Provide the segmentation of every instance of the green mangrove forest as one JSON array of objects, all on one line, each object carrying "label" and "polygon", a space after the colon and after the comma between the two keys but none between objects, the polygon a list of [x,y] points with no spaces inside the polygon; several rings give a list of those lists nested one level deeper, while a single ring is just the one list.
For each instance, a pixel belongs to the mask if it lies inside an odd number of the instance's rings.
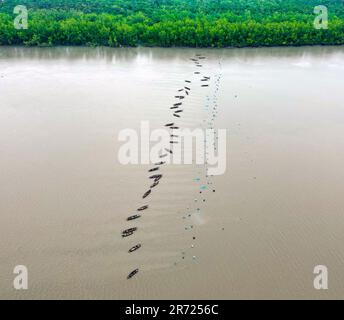
[{"label": "green mangrove forest", "polygon": [[[344,0],[1,0],[0,5],[0,45],[54,46],[59,45],[76,45],[121,47],[121,46],[200,47],[293,46],[310,45],[344,45]],[[328,10],[328,29],[320,29],[314,28],[314,21],[317,15],[313,9],[318,5],[326,6]],[[14,20],[19,14],[13,11],[18,4],[27,7],[27,29],[14,28]]]}]

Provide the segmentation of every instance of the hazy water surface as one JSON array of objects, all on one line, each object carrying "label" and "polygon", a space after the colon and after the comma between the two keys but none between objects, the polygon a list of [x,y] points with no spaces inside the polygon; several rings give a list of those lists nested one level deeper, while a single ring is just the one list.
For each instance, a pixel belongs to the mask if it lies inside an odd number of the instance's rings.
[{"label": "hazy water surface", "polygon": [[[0,298],[159,298],[219,299],[238,298],[344,298],[344,169],[344,110],[343,97],[344,47],[206,50],[178,49],[2,48],[0,55]],[[127,128],[139,129],[141,120],[149,120],[152,128],[159,128],[172,119],[170,109],[175,93],[196,70],[190,59],[196,52],[208,56],[202,72],[213,77],[222,73],[218,94],[218,115],[214,126],[227,129],[227,172],[212,179],[211,191],[199,196],[199,184],[205,183],[204,166],[168,166],[164,168],[164,178],[149,199],[150,208],[137,223],[139,230],[132,238],[122,239],[119,232],[129,225],[124,219],[145,203],[141,198],[148,185],[148,166],[123,166],[118,163],[118,131]],[[180,125],[191,128],[201,127],[207,117],[206,106],[215,90],[212,86],[208,89],[195,88],[186,103]],[[29,291],[19,293],[13,289],[13,267],[20,264],[29,268]],[[313,289],[313,267],[320,264],[329,268],[329,291],[319,291]],[[126,280],[127,273],[137,267],[141,268],[139,274],[130,281]],[[128,249],[139,241],[144,246],[136,252],[128,255]],[[200,205],[202,213],[182,219]],[[193,230],[185,230],[186,225],[193,225]]]}]

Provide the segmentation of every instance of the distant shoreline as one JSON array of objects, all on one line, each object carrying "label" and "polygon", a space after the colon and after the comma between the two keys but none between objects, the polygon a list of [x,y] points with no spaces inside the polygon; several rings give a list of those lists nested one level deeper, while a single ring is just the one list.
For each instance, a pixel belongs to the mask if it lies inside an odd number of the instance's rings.
[{"label": "distant shoreline", "polygon": [[50,47],[62,45],[67,46],[81,46],[94,47],[98,46],[119,47],[138,47],[136,46],[171,48],[232,48],[265,47],[293,47],[321,45],[344,45],[344,7],[341,0],[327,2],[323,5],[320,0],[272,0],[268,1],[254,0],[142,0],[138,1],[126,0],[93,0],[86,3],[82,0],[68,0],[54,1],[38,0],[34,1],[24,0],[19,7],[16,0],[6,0],[0,7],[0,45],[17,45]]},{"label": "distant shoreline", "polygon": [[292,48],[315,47],[340,47],[344,46],[344,44],[327,44],[295,45],[281,45],[263,46],[265,45],[257,46],[242,46],[238,47],[234,46],[226,47],[204,47],[182,46],[146,46],[142,45],[134,46],[120,46],[116,47],[100,45],[99,46],[79,45],[71,45],[67,44],[47,46],[41,45],[32,45],[16,44],[10,45],[6,44],[4,45],[0,44],[0,48],[9,47],[32,48],[61,48],[65,47],[78,48],[98,48],[121,49],[127,49],[144,48],[151,49],[155,48],[164,49],[201,49],[199,50],[205,49],[209,50],[213,49],[215,50],[230,49],[248,49],[271,48]]}]

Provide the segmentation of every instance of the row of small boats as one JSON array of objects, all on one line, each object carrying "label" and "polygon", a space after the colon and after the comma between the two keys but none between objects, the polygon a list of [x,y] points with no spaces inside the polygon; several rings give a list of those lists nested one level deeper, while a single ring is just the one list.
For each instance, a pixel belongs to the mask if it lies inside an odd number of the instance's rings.
[{"label": "row of small boats", "polygon": [[[191,87],[192,81],[188,79],[184,79],[185,84],[182,88],[178,89],[178,94],[174,96],[177,101],[170,108],[172,111],[172,116],[176,118],[180,118],[184,110],[182,108],[184,99],[191,93]],[[160,171],[160,166],[164,165],[167,162],[163,161],[163,160],[153,165],[155,166],[147,171],[150,173],[155,173],[154,175],[149,176],[149,180],[152,181],[148,190],[143,194],[142,199],[148,198],[151,194],[153,189],[158,186],[163,176],[161,173],[156,173]],[[165,152],[160,155],[160,159],[166,158],[169,154],[173,154],[173,150],[172,145],[179,142],[173,138],[178,138],[179,135],[173,134],[173,130],[179,129],[179,126],[174,123],[176,122],[170,122],[164,125],[172,131],[170,136],[171,138],[170,143],[172,148],[164,148]],[[138,219],[142,217],[142,212],[148,209],[149,205],[147,204],[137,209],[137,212],[129,216],[126,220],[130,222]],[[132,236],[138,229],[137,227],[132,227],[122,231],[122,237],[125,238]],[[202,67],[200,61],[206,58],[202,55],[196,53],[195,58],[191,58],[197,67]],[[132,253],[142,248],[142,244],[138,243],[131,247],[128,251],[128,253]],[[139,268],[136,268],[128,274],[127,279],[131,279],[139,272]],[[209,81],[211,77],[203,77],[201,81]],[[195,71],[194,74],[200,74],[200,71]],[[207,84],[203,84],[202,87],[210,86]]]}]

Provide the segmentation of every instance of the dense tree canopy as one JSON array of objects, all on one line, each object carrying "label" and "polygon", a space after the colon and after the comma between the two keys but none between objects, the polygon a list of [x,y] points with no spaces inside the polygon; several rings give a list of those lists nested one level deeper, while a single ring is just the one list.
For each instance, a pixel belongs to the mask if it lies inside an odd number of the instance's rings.
[{"label": "dense tree canopy", "polygon": [[[298,45],[331,44],[344,44],[344,0],[3,0],[0,4],[0,45],[20,44],[31,45],[93,45],[116,46],[182,46],[205,47]],[[16,30],[13,25],[14,16],[13,9],[17,5],[25,5],[29,11],[29,28],[25,30]],[[315,16],[313,8],[318,5],[326,5],[329,11],[329,28],[320,30],[314,28],[313,23]]]}]

